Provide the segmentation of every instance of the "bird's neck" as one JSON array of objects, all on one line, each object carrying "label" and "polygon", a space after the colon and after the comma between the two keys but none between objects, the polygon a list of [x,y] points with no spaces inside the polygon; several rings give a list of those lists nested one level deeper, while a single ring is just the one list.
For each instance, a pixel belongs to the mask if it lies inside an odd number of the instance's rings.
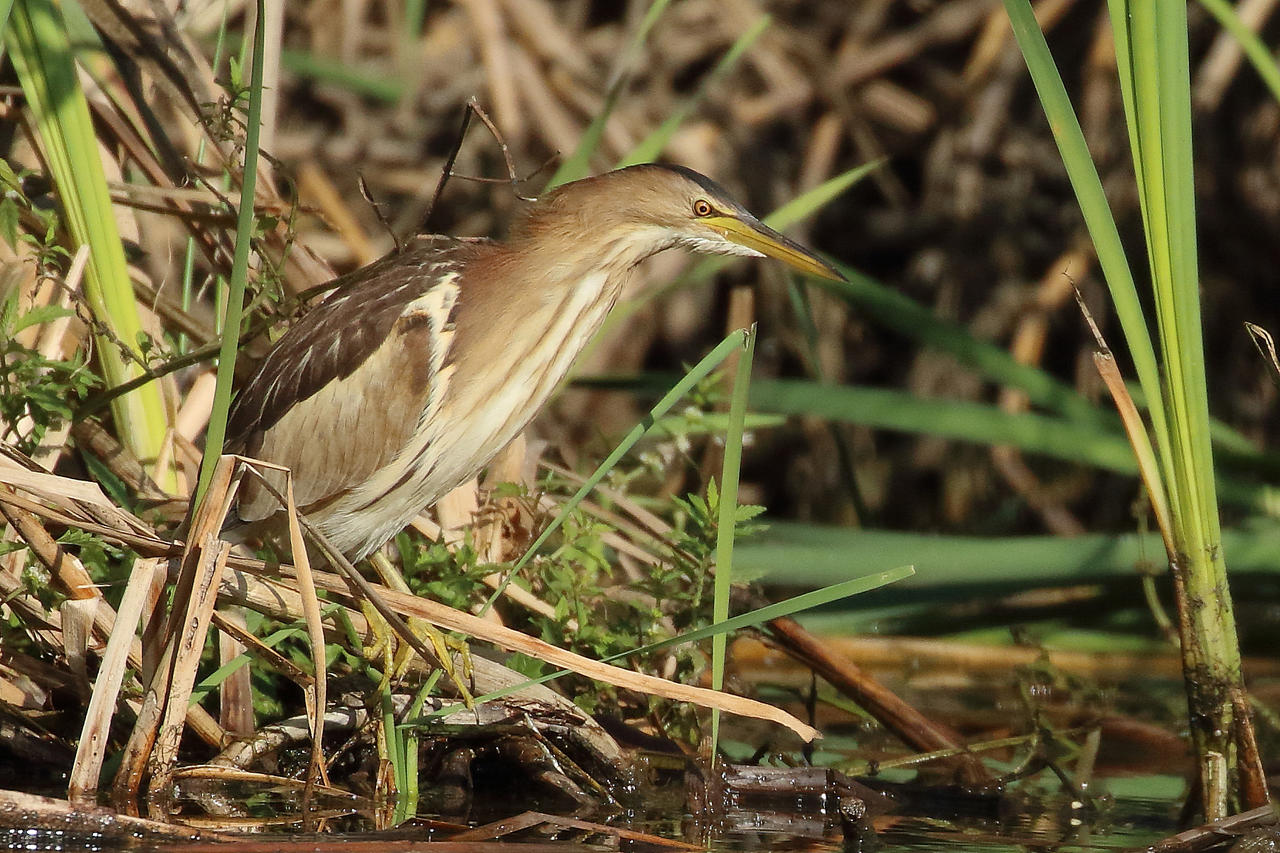
[{"label": "bird's neck", "polygon": [[600,198],[569,193],[563,187],[524,209],[512,223],[507,245],[514,255],[529,259],[531,266],[548,271],[563,284],[581,279],[594,272],[603,271],[610,282],[628,272],[648,257],[676,245],[677,241],[669,229],[620,216],[610,205],[601,207]]}]

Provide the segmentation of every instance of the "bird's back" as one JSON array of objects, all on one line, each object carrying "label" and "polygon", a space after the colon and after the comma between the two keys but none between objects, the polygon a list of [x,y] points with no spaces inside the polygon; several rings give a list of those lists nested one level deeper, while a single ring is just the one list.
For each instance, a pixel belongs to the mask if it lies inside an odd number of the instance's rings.
[{"label": "bird's back", "polygon": [[[228,422],[229,450],[289,468],[293,472],[297,505],[312,515],[386,466],[413,434],[447,363],[462,269],[494,248],[492,242],[423,236],[377,262],[339,278],[330,297],[300,318],[280,339],[235,399]],[[246,479],[236,510],[240,520],[256,523],[279,512],[279,501],[251,477]],[[283,475],[267,474],[274,487],[283,492]]]}]

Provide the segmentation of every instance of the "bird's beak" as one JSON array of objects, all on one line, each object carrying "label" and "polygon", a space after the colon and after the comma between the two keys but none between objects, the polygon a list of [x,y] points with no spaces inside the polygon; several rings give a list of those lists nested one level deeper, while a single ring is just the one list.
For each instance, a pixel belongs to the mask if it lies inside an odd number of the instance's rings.
[{"label": "bird's beak", "polygon": [[802,273],[827,280],[844,281],[845,277],[834,268],[800,245],[753,218],[744,220],[733,216],[722,215],[704,218],[702,221],[730,241],[768,257],[782,261]]}]

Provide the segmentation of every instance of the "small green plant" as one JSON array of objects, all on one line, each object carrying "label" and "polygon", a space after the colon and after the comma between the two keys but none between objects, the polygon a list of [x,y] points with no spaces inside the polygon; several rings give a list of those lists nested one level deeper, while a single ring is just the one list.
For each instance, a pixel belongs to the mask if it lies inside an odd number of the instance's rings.
[{"label": "small green plant", "polygon": [[[57,429],[70,420],[77,405],[91,389],[101,386],[102,379],[87,366],[84,353],[78,352],[68,359],[51,358],[17,340],[20,332],[73,315],[74,311],[55,304],[38,305],[20,313],[19,295],[16,290],[0,296],[0,421],[5,429],[0,439],[28,455],[34,453],[50,429]],[[23,190],[22,177],[0,159],[0,186],[5,190],[0,202],[0,234],[13,249],[24,247],[34,255],[38,277],[54,281],[60,280],[70,256],[57,239],[62,226],[56,212],[33,204]]]},{"label": "small green plant", "polygon": [[5,427],[0,439],[28,455],[34,453],[50,430],[59,428],[70,420],[78,403],[92,389],[102,384],[100,378],[89,369],[79,353],[66,360],[50,358],[18,342],[16,335],[20,330],[72,313],[56,306],[42,306],[17,317],[16,299],[11,298],[0,304],[0,393],[0,417]]},{"label": "small green plant", "polygon": [[[671,573],[678,577],[683,576],[692,578],[693,592],[691,599],[699,609],[706,605],[707,581],[711,576],[710,569],[714,564],[719,525],[719,518],[721,498],[716,480],[708,481],[705,498],[695,494],[673,499],[678,509],[671,547]],[[742,537],[762,531],[767,526],[756,520],[765,511],[765,507],[756,505],[741,505],[736,508],[735,536]],[[667,573],[656,572],[654,578],[660,591],[672,578],[662,576]],[[680,628],[694,627],[677,623]]]},{"label": "small green plant", "polygon": [[[570,514],[561,529],[556,546],[548,553],[530,560],[523,573],[527,587],[553,605],[551,615],[529,615],[527,629],[545,641],[599,660],[625,654],[627,666],[639,671],[687,682],[707,665],[706,651],[693,644],[635,654],[629,652],[712,624],[711,582],[718,536],[720,492],[713,479],[703,493],[672,497],[650,508],[673,524],[668,541],[659,544],[661,559],[631,580],[616,576],[617,555],[606,542],[624,532],[578,509]],[[635,697],[621,697],[617,691],[571,675],[558,682],[589,713],[605,707],[627,706],[658,721],[670,735],[696,741],[697,720],[691,708],[678,708],[659,700],[639,699],[643,703],[637,710]],[[615,482],[652,474],[652,454],[646,451],[614,470]],[[737,535],[744,536],[763,528],[756,520],[765,508],[742,505],[737,512]],[[513,666],[531,676],[545,674],[542,663],[519,656]],[[543,486],[558,492],[567,486],[549,477]]]},{"label": "small green plant", "polygon": [[467,610],[484,601],[488,591],[482,579],[493,571],[495,567],[478,564],[478,556],[472,543],[470,530],[463,543],[453,548],[442,542],[431,542],[405,532],[398,534],[394,540],[400,559],[403,576],[414,594],[428,598],[458,609]]}]

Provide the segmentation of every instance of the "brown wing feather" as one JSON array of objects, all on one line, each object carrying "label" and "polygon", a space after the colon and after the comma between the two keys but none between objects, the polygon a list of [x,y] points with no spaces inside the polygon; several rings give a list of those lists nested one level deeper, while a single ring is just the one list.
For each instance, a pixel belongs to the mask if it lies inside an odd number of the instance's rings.
[{"label": "brown wing feather", "polygon": [[[304,511],[333,498],[363,481],[389,462],[411,436],[430,389],[430,329],[417,318],[403,316],[406,309],[485,247],[486,241],[462,241],[440,237],[422,237],[398,252],[341,278],[336,293],[304,316],[279,340],[234,401],[228,423],[229,449],[288,467],[294,472],[295,500]],[[279,504],[263,489],[246,480],[237,508],[241,520],[256,521],[274,514]],[[283,488],[283,476],[268,476],[276,488]]]}]

